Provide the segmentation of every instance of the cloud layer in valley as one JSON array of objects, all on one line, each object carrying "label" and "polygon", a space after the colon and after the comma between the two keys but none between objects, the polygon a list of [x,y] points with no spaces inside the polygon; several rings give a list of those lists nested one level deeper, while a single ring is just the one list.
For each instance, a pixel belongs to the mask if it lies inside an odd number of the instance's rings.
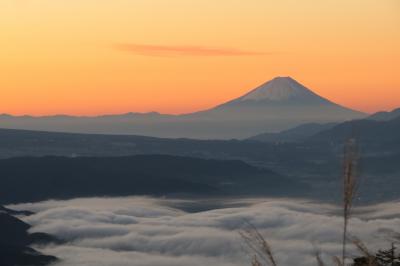
[{"label": "cloud layer in valley", "polygon": [[[57,256],[62,259],[56,266],[70,266],[74,265],[97,266],[109,265],[122,266],[132,265],[139,266],[160,266],[249,265],[250,255],[246,253],[246,248],[238,233],[247,220],[259,229],[269,241],[280,265],[314,265],[315,245],[324,255],[325,259],[331,261],[329,255],[340,254],[340,239],[342,222],[339,209],[331,205],[298,200],[274,200],[262,199],[217,202],[212,200],[198,203],[191,201],[173,200],[136,197],[132,198],[93,198],[62,201],[51,201],[11,206],[14,208],[32,210],[38,213],[24,219],[34,226],[32,231],[49,232],[68,241],[65,245],[41,247],[43,252]],[[390,203],[373,206],[358,208],[357,214],[351,221],[350,233],[361,238],[371,249],[389,246],[388,234],[400,230],[400,219],[398,203]],[[186,211],[210,205],[210,202],[219,208],[211,207],[207,210],[192,212]]]}]

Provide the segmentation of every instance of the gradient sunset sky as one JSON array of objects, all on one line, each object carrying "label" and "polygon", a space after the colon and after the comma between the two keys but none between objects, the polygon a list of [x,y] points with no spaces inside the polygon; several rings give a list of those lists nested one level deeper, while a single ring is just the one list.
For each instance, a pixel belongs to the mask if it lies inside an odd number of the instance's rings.
[{"label": "gradient sunset sky", "polygon": [[44,115],[55,114],[96,115],[94,114],[158,111],[164,113],[184,113],[208,108],[241,95],[275,76],[291,76],[317,93],[342,105],[369,112],[400,107],[400,0],[160,0],[0,0],[0,113]]}]

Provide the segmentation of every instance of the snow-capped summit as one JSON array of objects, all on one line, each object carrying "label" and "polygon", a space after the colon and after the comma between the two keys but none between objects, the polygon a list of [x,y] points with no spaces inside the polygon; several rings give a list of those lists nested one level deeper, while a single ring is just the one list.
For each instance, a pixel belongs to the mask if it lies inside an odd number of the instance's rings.
[{"label": "snow-capped summit", "polygon": [[301,98],[320,97],[295,80],[290,77],[276,77],[251,91],[243,96],[236,100],[243,101],[247,100],[258,101],[268,100],[271,101],[283,101],[297,98]]}]

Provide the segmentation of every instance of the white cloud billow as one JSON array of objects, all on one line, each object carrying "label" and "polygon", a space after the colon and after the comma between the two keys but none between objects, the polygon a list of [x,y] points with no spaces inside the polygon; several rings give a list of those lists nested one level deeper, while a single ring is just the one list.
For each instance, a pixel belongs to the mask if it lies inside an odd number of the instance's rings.
[{"label": "white cloud billow", "polygon": [[[54,266],[107,266],[111,265],[118,266],[159,266],[214,265],[223,266],[249,265],[249,258],[238,232],[247,220],[259,229],[269,241],[280,265],[315,265],[313,245],[318,247],[330,262],[329,255],[340,254],[341,225],[340,210],[331,205],[314,203],[300,200],[279,200],[259,199],[235,201],[229,200],[219,203],[220,208],[193,213],[186,212],[176,207],[194,203],[190,201],[132,197],[130,198],[101,198],[79,199],[64,201],[51,201],[13,206],[15,208],[36,211],[35,215],[25,218],[33,227],[32,231],[46,232],[66,239],[69,243],[59,246],[49,246],[41,248],[43,252],[57,256],[63,260]],[[357,216],[352,219],[350,225],[350,232],[364,241],[372,249],[388,246],[387,233],[400,230],[400,223],[398,203],[389,203],[374,206],[358,208]]]}]

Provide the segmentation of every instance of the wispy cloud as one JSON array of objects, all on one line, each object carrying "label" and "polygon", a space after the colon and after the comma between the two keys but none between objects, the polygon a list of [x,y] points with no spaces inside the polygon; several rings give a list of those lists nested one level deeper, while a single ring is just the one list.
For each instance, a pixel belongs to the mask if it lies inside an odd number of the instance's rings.
[{"label": "wispy cloud", "polygon": [[117,50],[129,52],[139,55],[152,56],[247,56],[264,55],[268,53],[254,51],[250,51],[233,48],[221,47],[210,47],[190,45],[157,45],[145,44],[125,43],[121,43],[114,46]]}]

